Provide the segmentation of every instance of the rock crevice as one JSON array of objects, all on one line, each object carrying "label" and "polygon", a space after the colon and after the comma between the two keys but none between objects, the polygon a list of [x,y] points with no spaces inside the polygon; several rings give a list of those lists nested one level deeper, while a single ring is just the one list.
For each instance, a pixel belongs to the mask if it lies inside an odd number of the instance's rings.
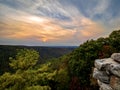
[{"label": "rock crevice", "polygon": [[112,54],[110,58],[100,59],[95,60],[95,67],[93,72],[93,76],[96,80],[97,78],[98,84],[100,86],[100,90],[120,90],[120,53],[116,53]]}]

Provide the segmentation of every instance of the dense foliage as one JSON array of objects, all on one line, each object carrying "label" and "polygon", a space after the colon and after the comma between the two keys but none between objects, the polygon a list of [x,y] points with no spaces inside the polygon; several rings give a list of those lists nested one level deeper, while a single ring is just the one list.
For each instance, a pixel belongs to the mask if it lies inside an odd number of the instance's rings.
[{"label": "dense foliage", "polygon": [[39,53],[34,50],[24,49],[20,49],[19,51],[18,49],[17,55],[14,57],[10,57],[10,62],[9,64],[11,68],[12,66],[13,72],[6,72],[2,75],[0,77],[0,90],[52,90],[59,90],[68,89],[68,80],[69,82],[68,72],[66,67],[64,67],[62,59],[58,61],[57,60],[53,60],[47,63],[39,65],[36,65],[37,62],[39,57]]},{"label": "dense foliage", "polygon": [[11,68],[12,66],[12,72],[6,72],[2,75],[0,77],[0,90],[98,90],[98,86],[95,79],[92,78],[92,70],[94,66],[94,60],[100,58],[106,58],[110,57],[111,54],[115,52],[120,52],[120,30],[116,30],[118,31],[114,31],[106,38],[100,38],[96,40],[89,40],[82,44],[72,52],[69,54],[56,59],[52,59],[49,61],[43,64],[36,64],[38,59],[39,59],[39,53],[34,50],[27,49],[23,49],[19,50],[18,51],[16,56],[10,57],[10,62],[9,64]]},{"label": "dense foliage", "polygon": [[[47,83],[42,79],[46,79],[44,78],[49,77],[51,79],[54,74],[55,73],[50,74],[52,73],[44,73],[46,72],[44,71],[44,67],[40,68],[43,69],[43,70],[40,71],[39,69],[35,69],[33,68],[35,65],[39,57],[39,56],[38,52],[34,51],[35,50],[21,49],[14,58],[11,57],[10,59],[11,63],[9,63],[10,65],[14,70],[14,72],[13,73],[7,72],[3,74],[0,78],[0,90],[39,90],[43,89],[46,90],[50,90],[50,87],[45,84],[43,86],[42,83]],[[40,72],[44,72],[43,74]]]},{"label": "dense foliage", "polygon": [[50,47],[36,46],[16,46],[4,45],[0,45],[0,75],[4,73],[5,72],[11,71],[11,68],[9,66],[9,57],[14,57],[17,52],[17,50],[26,48],[27,49],[33,49],[40,53],[40,57],[37,63],[39,64],[44,63],[49,60],[53,58],[57,58],[61,56],[69,53],[73,51],[71,50],[73,50],[77,47]]}]

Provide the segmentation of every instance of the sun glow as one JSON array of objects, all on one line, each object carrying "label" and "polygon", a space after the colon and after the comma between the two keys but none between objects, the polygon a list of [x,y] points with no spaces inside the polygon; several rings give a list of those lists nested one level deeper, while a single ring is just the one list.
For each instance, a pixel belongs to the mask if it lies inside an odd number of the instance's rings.
[{"label": "sun glow", "polygon": [[43,43],[44,42],[47,42],[47,38],[42,38]]},{"label": "sun glow", "polygon": [[34,16],[29,17],[29,20],[35,22],[44,22],[45,20],[43,18]]}]

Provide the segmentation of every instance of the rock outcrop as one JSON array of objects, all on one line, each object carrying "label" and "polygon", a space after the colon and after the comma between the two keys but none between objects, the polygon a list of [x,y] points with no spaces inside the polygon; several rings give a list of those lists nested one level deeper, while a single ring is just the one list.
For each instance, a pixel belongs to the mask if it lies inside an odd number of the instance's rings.
[{"label": "rock outcrop", "polygon": [[95,66],[93,74],[93,77],[97,79],[98,83],[99,87],[100,85],[100,90],[120,90],[120,53],[115,53],[113,54],[112,54],[110,58],[100,59],[95,60]]}]

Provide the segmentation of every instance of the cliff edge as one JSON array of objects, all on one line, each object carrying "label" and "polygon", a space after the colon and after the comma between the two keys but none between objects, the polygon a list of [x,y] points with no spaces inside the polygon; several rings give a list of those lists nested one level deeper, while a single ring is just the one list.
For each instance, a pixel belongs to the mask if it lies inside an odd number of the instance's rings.
[{"label": "cliff edge", "polygon": [[98,84],[100,86],[100,90],[120,90],[120,53],[116,53],[112,54],[110,58],[100,59],[95,60],[95,67],[93,72],[93,76],[96,80],[97,78]]}]

